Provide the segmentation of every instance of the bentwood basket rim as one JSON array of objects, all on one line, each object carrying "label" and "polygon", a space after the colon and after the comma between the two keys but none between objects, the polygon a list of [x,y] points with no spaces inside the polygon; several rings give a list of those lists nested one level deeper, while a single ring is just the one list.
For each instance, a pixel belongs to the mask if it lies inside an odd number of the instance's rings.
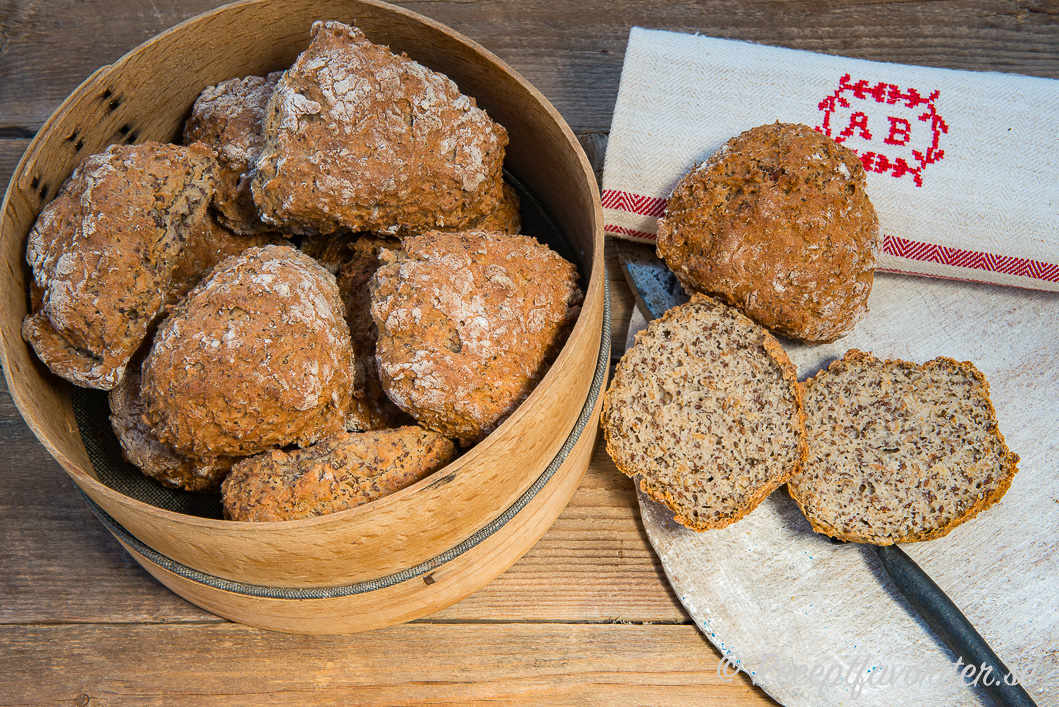
[{"label": "bentwood basket rim", "polygon": [[[126,495],[105,485],[56,447],[37,423],[13,378],[16,374],[9,365],[11,346],[29,346],[23,340],[11,341],[4,334],[0,354],[11,396],[30,429],[77,484],[91,493],[105,497],[132,510],[174,523],[210,530],[231,530],[235,528],[307,530],[338,523],[400,503],[457,469],[472,465],[487,453],[490,439],[504,437],[521,422],[527,411],[541,406],[540,398],[549,394],[549,384],[563,366],[572,365],[571,343],[588,335],[592,318],[583,310],[555,362],[527,399],[488,437],[455,461],[414,485],[369,504],[328,515],[298,520],[255,523],[205,518],[159,508]],[[146,48],[166,41],[223,14],[246,8],[274,5],[277,0],[241,0],[190,18],[142,43],[111,64],[99,68],[81,83],[49,117],[25,151],[8,184],[0,211],[4,228],[13,196],[23,188],[19,182],[26,177],[25,168],[35,162],[38,153],[48,140],[63,139],[54,135],[54,128],[86,94],[99,88],[101,79],[122,68]],[[461,43],[505,73],[531,95],[553,120],[588,176],[594,174],[584,152],[572,131],[552,104],[522,76],[501,59],[479,44],[438,22],[415,12],[377,0],[356,0],[349,5],[369,6],[424,25]],[[606,276],[603,254],[602,210],[598,188],[593,177],[591,186],[593,206],[593,250],[591,260],[582,264],[589,277],[585,292],[585,307],[599,300]],[[55,377],[62,387],[61,392],[69,405],[70,384]],[[2,233],[2,238],[17,238],[24,243],[27,233]]]},{"label": "bentwood basket rim", "polygon": [[415,578],[437,569],[476,546],[500,530],[531,501],[552,479],[584,434],[593,434],[600,401],[606,381],[610,348],[610,295],[607,287],[604,303],[604,326],[601,333],[592,387],[576,423],[563,446],[532,487],[499,517],[467,539],[440,555],[392,575],[352,584],[316,588],[280,587],[228,580],[189,567],[155,550],[136,537],[110,516],[83,491],[79,492],[93,514],[119,541],[144,559],[187,580],[210,588],[253,597],[296,600],[328,599],[373,591]]}]

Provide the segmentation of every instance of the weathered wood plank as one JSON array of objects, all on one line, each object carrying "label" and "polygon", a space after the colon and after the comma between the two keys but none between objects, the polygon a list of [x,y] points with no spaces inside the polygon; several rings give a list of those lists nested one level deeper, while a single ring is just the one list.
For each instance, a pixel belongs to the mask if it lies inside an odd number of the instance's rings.
[{"label": "weathered wood plank", "polygon": [[[720,0],[692,3],[639,2],[615,3],[599,0],[558,4],[540,0],[512,3],[501,0],[482,0],[470,3],[447,0],[398,3],[449,25],[476,40],[505,59],[537,86],[556,106],[575,130],[608,131],[629,27],[636,25],[700,33],[877,60],[904,62],[963,69],[1010,71],[1059,78],[1059,15],[1049,0],[1014,3],[1006,0],[972,0],[965,2],[784,2],[780,0],[738,4]],[[36,127],[91,72],[177,22],[223,3],[216,0],[137,0],[85,3],[78,0],[10,0],[0,10],[0,126]]]},{"label": "weathered wood plank", "polygon": [[[4,390],[0,397],[0,439],[8,459],[0,468],[0,589],[0,623],[73,622],[198,621],[211,617],[167,591],[136,565],[88,511],[65,474],[32,435]],[[541,541],[506,573],[464,601],[425,620],[438,620],[687,621],[686,616],[665,581],[661,567],[645,539],[631,482],[617,472],[601,446],[583,482],[564,513]]]},{"label": "weathered wood plank", "polygon": [[615,361],[619,359],[624,352],[629,322],[635,306],[635,299],[622,272],[620,263],[613,243],[608,237],[606,248],[606,259],[610,289],[612,317],[611,336],[611,358]]},{"label": "weathered wood plank", "polygon": [[107,625],[0,627],[0,704],[167,705],[187,702],[235,705],[306,704],[342,704],[385,705],[419,703],[471,704],[754,705],[774,704],[741,675],[726,683],[717,674],[718,654],[693,626],[587,625],[408,625],[347,637],[305,637],[276,634],[231,624],[213,625]]},{"label": "weathered wood plank", "polygon": [[0,139],[0,189],[6,189],[7,184],[30,141],[29,139]]}]

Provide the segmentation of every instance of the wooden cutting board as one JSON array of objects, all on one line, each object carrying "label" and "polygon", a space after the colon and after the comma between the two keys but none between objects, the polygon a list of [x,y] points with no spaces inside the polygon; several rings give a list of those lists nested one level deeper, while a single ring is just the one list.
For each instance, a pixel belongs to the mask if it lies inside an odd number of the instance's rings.
[{"label": "wooden cutting board", "polygon": [[[903,545],[905,551],[946,591],[1041,705],[1059,705],[1059,294],[880,273],[869,301],[870,312],[852,334],[832,344],[810,346],[782,341],[803,380],[852,348],[921,363],[940,355],[973,362],[986,375],[1002,431],[1011,449],[1020,455],[1019,471],[1003,501],[940,540]],[[939,641],[891,584],[870,547],[834,544],[811,529],[783,488],[743,520],[723,530],[696,533],[674,523],[670,511],[640,494],[643,523],[676,593],[705,636],[731,661],[720,669],[745,671],[777,701],[789,706],[875,705],[886,706],[990,704],[981,689],[967,685],[959,678],[955,655]],[[647,323],[639,312],[630,325],[629,338]]]}]

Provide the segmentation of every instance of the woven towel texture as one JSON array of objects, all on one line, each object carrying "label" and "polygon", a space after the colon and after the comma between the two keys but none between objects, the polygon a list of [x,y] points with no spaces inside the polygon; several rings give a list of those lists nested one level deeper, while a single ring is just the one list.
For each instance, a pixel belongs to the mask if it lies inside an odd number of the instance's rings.
[{"label": "woven towel texture", "polygon": [[884,236],[883,270],[1059,291],[1059,137],[1059,81],[1009,74],[960,71],[874,62],[698,36],[632,28],[603,170],[603,201],[606,232],[612,236],[652,242],[669,193],[682,176],[735,135],[754,126],[779,121],[810,125],[854,150],[867,168],[869,194],[878,212]]}]

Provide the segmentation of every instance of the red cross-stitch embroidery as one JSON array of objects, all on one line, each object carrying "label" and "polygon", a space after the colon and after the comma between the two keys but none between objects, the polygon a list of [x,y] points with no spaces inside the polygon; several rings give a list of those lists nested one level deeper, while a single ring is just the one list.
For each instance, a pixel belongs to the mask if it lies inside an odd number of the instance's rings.
[{"label": "red cross-stitch embroidery", "polygon": [[817,105],[823,113],[822,124],[815,129],[852,149],[860,158],[866,170],[878,173],[889,173],[897,179],[910,174],[916,186],[923,186],[923,168],[944,158],[946,152],[940,147],[941,135],[947,133],[950,128],[937,112],[936,101],[940,92],[936,90],[924,96],[914,88],[903,90],[897,85],[884,82],[871,83],[863,79],[853,82],[849,73],[840,78],[837,90]]}]

